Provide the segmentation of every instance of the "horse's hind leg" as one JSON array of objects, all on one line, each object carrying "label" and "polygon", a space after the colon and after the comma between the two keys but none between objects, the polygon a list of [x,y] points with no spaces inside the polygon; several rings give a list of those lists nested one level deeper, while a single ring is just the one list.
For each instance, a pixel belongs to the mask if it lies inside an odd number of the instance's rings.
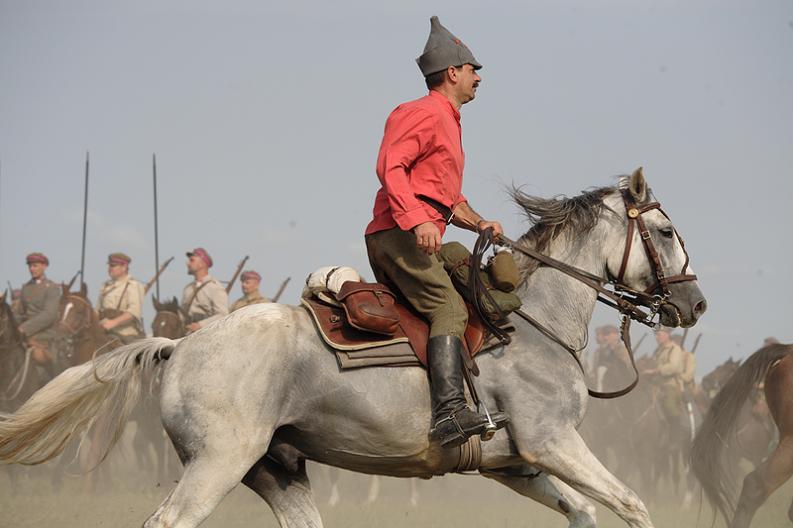
[{"label": "horse's hind leg", "polygon": [[252,457],[241,456],[232,448],[226,453],[215,451],[203,453],[187,463],[184,473],[178,484],[161,505],[144,524],[143,528],[195,528],[212,513],[223,498],[241,481],[247,470],[253,464]]},{"label": "horse's hind leg", "polygon": [[551,439],[522,441],[518,431],[518,449],[524,459],[549,471],[575,489],[605,505],[621,518],[632,528],[649,528],[653,526],[645,506],[636,494],[607,470],[591,452],[575,430],[565,432],[560,431]]},{"label": "horse's hind leg", "polygon": [[[207,421],[166,420],[165,424],[185,466],[184,472],[176,487],[144,524],[144,528],[195,528],[211,514],[223,498],[240,482],[251,467],[265,454],[272,435],[272,429],[261,428],[253,421],[246,425],[238,421],[231,423],[217,415],[201,417]],[[195,423],[201,424],[200,429]]]},{"label": "horse's hind leg", "polygon": [[320,515],[315,503],[306,472],[306,464],[304,458],[298,461],[295,470],[291,471],[265,455],[248,471],[242,482],[262,497],[270,506],[282,528],[322,528],[322,523]]},{"label": "horse's hind leg", "polygon": [[[755,470],[745,477],[742,490],[733,520],[730,528],[748,528],[756,511],[772,493],[788,480],[793,474],[793,436],[787,436],[782,439],[772,455]],[[792,521],[793,504],[788,514]]]},{"label": "horse's hind leg", "polygon": [[569,524],[569,528],[596,528],[596,511],[594,505],[579,493],[553,476],[546,473],[527,476],[515,476],[502,473],[483,471],[483,476],[493,479],[503,484],[521,495],[528,497],[567,517]]}]

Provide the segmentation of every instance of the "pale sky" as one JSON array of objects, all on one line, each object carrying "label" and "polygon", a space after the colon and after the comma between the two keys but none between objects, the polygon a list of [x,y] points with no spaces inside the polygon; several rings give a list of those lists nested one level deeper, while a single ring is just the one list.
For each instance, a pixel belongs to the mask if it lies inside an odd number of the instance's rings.
[{"label": "pale sky", "polygon": [[[793,342],[793,284],[790,280],[793,173],[793,3],[787,1],[742,2],[738,1],[511,1],[490,5],[472,1],[326,2],[0,1],[0,279],[18,286],[28,278],[23,256],[36,249],[51,257],[50,278],[66,281],[79,269],[85,151],[92,153],[86,276],[92,300],[106,276],[106,254],[121,250],[133,256],[132,275],[147,281],[154,273],[151,154],[158,154],[161,258],[178,257],[161,280],[162,297],[178,296],[187,281],[184,252],[203,245],[215,259],[214,276],[226,281],[243,255],[264,277],[263,293],[271,296],[285,276],[293,279],[282,300],[295,304],[307,273],[323,265],[348,264],[371,278],[362,237],[378,185],[373,169],[385,119],[396,104],[425,95],[423,81],[414,60],[421,53],[433,14],[468,45],[484,67],[477,99],[462,109],[466,157],[464,193],[483,216],[501,220],[513,239],[528,228],[507,198],[503,186],[513,182],[538,195],[575,194],[585,188],[613,184],[613,176],[644,166],[647,179],[684,238],[710,309],[690,335],[704,334],[697,354],[700,375],[730,356],[745,357],[770,335]],[[613,312],[598,307],[594,323],[616,322]],[[455,229],[447,239],[474,240]],[[146,330],[154,314],[147,299]]]}]

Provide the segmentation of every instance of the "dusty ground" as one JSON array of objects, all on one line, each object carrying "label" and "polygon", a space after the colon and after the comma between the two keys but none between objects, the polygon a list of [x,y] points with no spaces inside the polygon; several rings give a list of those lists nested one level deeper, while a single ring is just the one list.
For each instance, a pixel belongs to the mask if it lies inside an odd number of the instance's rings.
[{"label": "dusty ground", "polygon": [[[310,468],[314,488],[326,527],[372,527],[385,528],[411,526],[426,527],[494,527],[559,528],[568,526],[565,519],[499,485],[477,476],[450,476],[417,482],[420,498],[417,507],[410,506],[409,481],[384,477],[381,481],[380,496],[373,504],[366,503],[370,479],[366,477],[343,472],[340,479],[341,501],[335,508],[328,505],[330,472],[316,464]],[[0,527],[28,528],[139,527],[167,493],[172,483],[157,485],[152,476],[133,467],[129,461],[110,460],[114,475],[112,484],[102,483],[98,492],[88,493],[85,477],[67,477],[60,492],[53,491],[50,481],[51,471],[46,468],[34,468],[21,475],[14,490],[5,470],[0,471]],[[203,526],[217,528],[257,527],[268,528],[278,526],[267,505],[241,484],[226,499]],[[669,490],[659,490],[659,498],[650,506],[654,521],[659,528],[710,527],[710,516],[706,511],[699,522],[696,503],[690,510],[682,510],[679,500],[671,498]],[[793,491],[793,484],[788,484],[761,509],[752,526],[765,528],[790,527],[786,514]],[[602,528],[626,526],[610,513],[600,508],[599,517]]]}]

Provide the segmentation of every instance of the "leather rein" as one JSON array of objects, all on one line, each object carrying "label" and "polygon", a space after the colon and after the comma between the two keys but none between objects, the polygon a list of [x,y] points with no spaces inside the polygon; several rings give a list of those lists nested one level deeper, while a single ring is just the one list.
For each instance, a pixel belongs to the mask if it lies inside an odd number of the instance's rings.
[{"label": "leather rein", "polygon": [[[668,219],[658,202],[637,204],[627,189],[620,189],[626,209],[627,219],[626,243],[618,276],[613,279],[606,279],[543,254],[532,248],[521,245],[500,234],[498,244],[508,247],[538,261],[542,264],[555,269],[579,281],[597,292],[597,300],[618,311],[621,315],[621,337],[628,353],[635,377],[628,386],[614,392],[603,392],[587,389],[590,396],[601,399],[609,399],[623,396],[635,388],[640,378],[630,339],[630,321],[634,320],[651,328],[656,328],[661,324],[654,321],[662,306],[667,305],[671,296],[669,285],[676,283],[697,280],[696,275],[687,273],[689,258],[682,237],[674,230],[685,256],[685,262],[679,274],[668,277],[664,274],[660,257],[642,217],[644,213],[656,209]],[[656,283],[643,291],[634,290],[622,282],[630,256],[635,231],[638,231],[653,272]],[[561,346],[571,354],[581,369],[585,373],[578,354],[586,347],[586,342],[579,350],[564,342],[551,330],[524,311],[518,309],[513,312],[532,325],[547,337]],[[492,228],[481,231],[474,248],[471,265],[474,270],[480,269],[482,258],[486,250],[495,243]],[[484,316],[479,295],[473,294],[475,306],[491,331],[505,346],[512,340],[507,333]],[[471,292],[480,292],[494,306],[492,298],[484,287],[476,280],[477,273],[471,273]],[[613,289],[606,288],[605,284],[610,285]]]}]

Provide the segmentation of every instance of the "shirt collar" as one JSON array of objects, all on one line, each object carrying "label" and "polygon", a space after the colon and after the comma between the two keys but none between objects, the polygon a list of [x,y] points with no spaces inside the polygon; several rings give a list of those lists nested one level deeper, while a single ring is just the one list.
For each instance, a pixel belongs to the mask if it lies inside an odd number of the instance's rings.
[{"label": "shirt collar", "polygon": [[460,118],[460,113],[453,103],[444,95],[439,92],[435,90],[430,90],[429,96],[443,105],[445,103],[444,107],[447,108],[450,113],[457,121],[459,124]]},{"label": "shirt collar", "polygon": [[207,274],[204,278],[203,280],[196,280],[194,281],[197,286],[199,286],[202,284],[210,281],[213,280],[211,276],[212,275]]}]

